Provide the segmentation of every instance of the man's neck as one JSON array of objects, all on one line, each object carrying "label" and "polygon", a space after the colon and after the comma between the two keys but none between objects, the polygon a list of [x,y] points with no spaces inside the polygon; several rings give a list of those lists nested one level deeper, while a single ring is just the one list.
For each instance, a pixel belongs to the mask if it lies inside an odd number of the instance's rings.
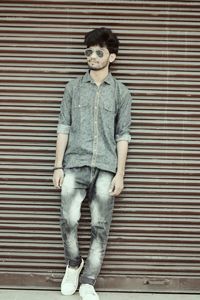
[{"label": "man's neck", "polygon": [[93,80],[94,80],[97,85],[98,86],[102,85],[101,84],[107,76],[109,74],[109,70],[107,69],[103,70],[105,69],[97,71],[92,70],[90,71],[90,75]]}]

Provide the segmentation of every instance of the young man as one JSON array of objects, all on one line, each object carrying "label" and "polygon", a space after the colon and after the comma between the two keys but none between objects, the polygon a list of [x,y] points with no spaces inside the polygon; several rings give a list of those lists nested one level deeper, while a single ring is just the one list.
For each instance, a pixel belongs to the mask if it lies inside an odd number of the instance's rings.
[{"label": "young man", "polygon": [[[53,179],[54,184],[56,188],[61,188],[61,229],[67,265],[65,274],[61,284],[61,294],[66,295],[74,294],[80,281],[79,293],[83,300],[98,300],[99,296],[93,288],[101,268],[106,248],[115,196],[119,195],[123,189],[123,183],[128,146],[130,139],[129,131],[131,120],[131,96],[126,87],[112,76],[109,70],[109,65],[114,62],[118,51],[119,42],[116,36],[109,28],[99,28],[87,33],[85,37],[85,43],[87,47],[85,54],[89,68],[88,72],[83,76],[72,80],[66,85],[59,118],[55,165]],[[80,214],[81,204],[86,196],[88,200],[91,214],[91,242],[89,252],[85,263],[79,252],[77,230]],[[83,271],[79,281],[80,270]]]}]

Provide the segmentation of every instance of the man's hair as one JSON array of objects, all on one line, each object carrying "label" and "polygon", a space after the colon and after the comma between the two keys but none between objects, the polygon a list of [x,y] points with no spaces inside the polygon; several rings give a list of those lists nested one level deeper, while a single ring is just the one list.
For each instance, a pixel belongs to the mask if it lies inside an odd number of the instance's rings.
[{"label": "man's hair", "polygon": [[110,54],[113,53],[117,54],[118,52],[119,45],[119,41],[115,33],[113,33],[111,29],[103,27],[101,27],[93,30],[85,34],[85,38],[84,43],[87,47],[98,45],[101,47],[107,47],[108,50]]}]

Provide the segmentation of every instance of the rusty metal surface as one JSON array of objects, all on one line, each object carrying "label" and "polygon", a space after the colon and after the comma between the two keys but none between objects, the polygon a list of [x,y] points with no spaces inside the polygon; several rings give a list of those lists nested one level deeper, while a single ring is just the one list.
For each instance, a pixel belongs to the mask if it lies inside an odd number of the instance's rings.
[{"label": "rusty metal surface", "polygon": [[[162,277],[151,276],[131,275],[126,276],[120,275],[115,276],[113,275],[106,276],[99,276],[96,285],[96,291],[105,291],[112,292],[113,290],[117,292],[123,291],[126,292],[132,292],[133,290],[136,292],[150,293],[158,291],[164,293],[177,293],[178,290],[185,293],[199,294],[199,287],[200,281],[198,277],[190,277],[186,276],[178,277],[171,277],[166,276]],[[18,289],[20,287],[24,290],[28,289],[37,290],[59,290],[60,286],[60,282],[62,278],[56,273],[46,274],[36,273],[32,273],[19,273],[13,274],[5,273],[1,273],[0,282],[1,287],[6,289],[10,288],[14,288]]]}]

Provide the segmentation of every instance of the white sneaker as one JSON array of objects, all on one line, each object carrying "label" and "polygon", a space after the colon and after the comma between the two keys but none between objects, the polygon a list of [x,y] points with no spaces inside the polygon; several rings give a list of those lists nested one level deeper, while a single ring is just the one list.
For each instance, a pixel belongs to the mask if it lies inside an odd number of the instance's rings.
[{"label": "white sneaker", "polygon": [[79,280],[79,276],[84,264],[83,258],[79,267],[80,268],[73,268],[68,266],[66,267],[66,271],[61,284],[61,292],[62,294],[67,296],[68,295],[73,295],[76,291],[78,286]]},{"label": "white sneaker", "polygon": [[80,297],[81,295],[82,300],[99,300],[99,296],[98,295],[95,291],[94,287],[92,285],[88,284],[81,284],[79,291]]}]

